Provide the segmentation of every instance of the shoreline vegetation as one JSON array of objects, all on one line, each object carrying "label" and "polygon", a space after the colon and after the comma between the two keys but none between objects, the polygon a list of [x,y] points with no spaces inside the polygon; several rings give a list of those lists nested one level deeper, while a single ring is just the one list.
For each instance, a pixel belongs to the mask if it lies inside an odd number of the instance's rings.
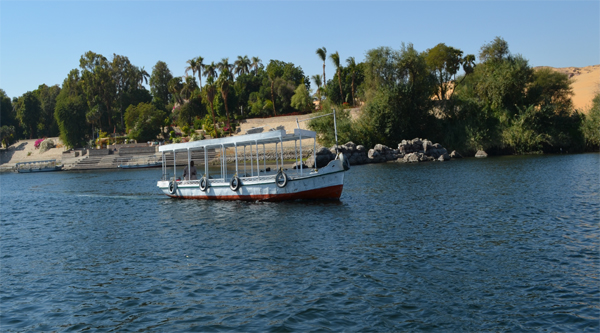
[{"label": "shoreline vegetation", "polygon": [[[182,142],[240,134],[240,125],[245,119],[329,113],[336,109],[339,143],[351,142],[369,149],[380,145],[392,147],[412,138],[426,138],[464,156],[474,156],[478,150],[494,155],[598,151],[600,144],[600,93],[596,91],[588,109],[576,109],[573,102],[573,76],[546,67],[532,68],[524,56],[510,52],[507,41],[497,36],[493,41],[482,46],[478,55],[464,54],[461,50],[441,43],[424,51],[417,51],[412,44],[404,44],[398,49],[384,47],[368,50],[364,61],[359,63],[351,56],[345,59],[337,52],[330,53],[324,46],[316,50],[315,61],[323,61],[323,74],[306,75],[300,66],[280,60],[263,61],[257,57],[239,56],[232,63],[226,57],[216,64],[197,56],[187,61],[185,77],[173,77],[166,63],[158,61],[150,73],[130,63],[128,57],[114,54],[112,60],[90,51],[81,56],[78,68],[71,70],[61,86],[41,84],[36,90],[11,99],[0,88],[0,140],[5,148],[19,140],[58,136],[64,148],[92,148],[119,143],[157,141]],[[319,145],[329,147],[335,144],[332,117],[323,117],[309,121],[307,127],[319,133]],[[325,66],[335,67],[334,77],[326,81]]]}]

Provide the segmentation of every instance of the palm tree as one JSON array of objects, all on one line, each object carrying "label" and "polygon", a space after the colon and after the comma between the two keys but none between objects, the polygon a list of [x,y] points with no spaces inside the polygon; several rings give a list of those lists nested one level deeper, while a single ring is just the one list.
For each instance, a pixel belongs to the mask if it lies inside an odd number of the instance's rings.
[{"label": "palm tree", "polygon": [[204,69],[205,65],[203,62],[204,60],[204,58],[200,56],[199,55],[196,59],[196,69],[198,73],[199,82],[200,86],[200,91],[202,91],[202,85],[201,81],[202,71]]},{"label": "palm tree", "polygon": [[221,89],[221,94],[223,98],[226,112],[227,120],[227,127],[231,130],[227,99],[229,91],[230,85],[230,80],[234,79],[230,71],[232,68],[234,66],[228,63],[228,58],[223,58],[221,62],[218,65],[221,72],[219,79],[219,85]]},{"label": "palm tree", "polygon": [[205,87],[206,95],[206,96],[211,108],[211,112],[212,116],[215,135],[215,137],[218,137],[217,130],[216,121],[213,102],[216,94],[216,87],[214,83],[213,84],[213,79],[211,76],[207,81],[207,83]]},{"label": "palm tree", "polygon": [[321,75],[317,74],[315,75],[313,75],[312,78],[314,82],[317,86],[317,92],[319,103],[319,109],[321,109],[321,88],[322,82]]},{"label": "palm tree", "polygon": [[323,47],[316,50],[316,53],[323,62],[323,84],[325,85],[327,84],[325,72],[325,63],[327,56],[327,51],[325,47]]},{"label": "palm tree", "polygon": [[180,93],[184,99],[189,100],[197,87],[197,85],[195,81],[195,78],[191,76],[186,76],[185,78],[185,82],[183,83],[183,87],[181,88]]},{"label": "palm tree", "polygon": [[254,69],[255,71],[255,75],[257,75],[259,66],[261,65],[261,59],[257,57],[252,57],[250,67]]},{"label": "palm tree", "polygon": [[185,68],[185,73],[187,77],[189,71],[191,70],[192,72],[192,76],[194,79],[195,81],[195,76],[197,68],[196,58],[192,58],[186,62],[189,66]]},{"label": "palm tree", "polygon": [[227,73],[228,79],[233,79],[233,75],[232,70],[234,66],[233,64],[229,64],[228,59],[230,58],[222,58],[221,62],[217,64],[217,67],[221,74],[221,76],[224,72]]},{"label": "palm tree", "polygon": [[344,102],[343,95],[341,81],[341,69],[339,53],[337,51],[329,56],[337,70],[339,84],[340,90],[340,97],[343,103],[343,100]]},{"label": "palm tree", "polygon": [[217,72],[218,66],[213,62],[210,63],[212,64],[206,65],[204,67],[204,71],[203,75],[207,77],[208,79],[209,80],[214,79],[217,75],[218,74]]},{"label": "palm tree", "polygon": [[138,73],[140,77],[139,86],[140,90],[142,86],[144,82],[145,81],[147,85],[148,83],[148,79],[150,76],[148,72],[146,71],[144,67],[142,67],[139,71]]},{"label": "palm tree", "polygon": [[229,85],[230,81],[229,80],[231,76],[230,77],[229,71],[225,70],[224,72],[221,72],[221,77],[220,75],[219,80],[217,83],[221,88],[221,95],[223,98],[223,104],[225,104],[225,113],[227,116],[227,127],[230,131],[231,129],[231,123],[229,120],[229,108],[227,105],[227,95],[229,95]]},{"label": "palm tree", "polygon": [[180,93],[183,87],[182,81],[181,77],[175,77],[168,82],[168,89],[169,93],[173,96],[178,104],[183,104],[182,97],[181,99]]},{"label": "palm tree", "polygon": [[351,94],[352,92],[352,104],[354,107],[355,103],[355,99],[354,95],[355,89],[355,84],[356,66],[355,59],[354,57],[350,57],[346,59],[346,62],[350,71],[352,75]]},{"label": "palm tree", "polygon": [[245,57],[240,56],[239,55],[237,59],[234,63],[235,68],[234,70],[236,75],[248,74],[250,71],[251,62],[247,55],[243,56]]}]

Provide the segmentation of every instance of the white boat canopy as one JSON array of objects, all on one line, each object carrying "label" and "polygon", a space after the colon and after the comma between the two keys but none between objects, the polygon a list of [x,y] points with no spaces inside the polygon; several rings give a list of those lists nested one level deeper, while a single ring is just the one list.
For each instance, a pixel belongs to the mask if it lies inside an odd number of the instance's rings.
[{"label": "white boat canopy", "polygon": [[287,134],[285,130],[278,130],[261,133],[251,134],[236,136],[212,139],[195,141],[191,142],[165,145],[159,147],[159,152],[172,152],[196,149],[202,149],[222,147],[224,148],[248,145],[277,143],[300,140],[304,138],[311,138],[316,139],[316,132],[302,129],[294,129],[294,134]]}]

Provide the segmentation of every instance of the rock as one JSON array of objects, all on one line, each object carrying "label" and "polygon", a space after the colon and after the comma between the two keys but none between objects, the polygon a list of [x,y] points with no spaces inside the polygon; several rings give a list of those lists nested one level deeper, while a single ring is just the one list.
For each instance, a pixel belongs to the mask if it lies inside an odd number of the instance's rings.
[{"label": "rock", "polygon": [[451,158],[449,154],[445,153],[441,155],[440,155],[438,159],[436,160],[441,161],[447,161],[451,159],[449,158]]},{"label": "rock", "polygon": [[476,158],[486,158],[488,155],[485,151],[481,150],[480,151],[479,149],[475,155]]},{"label": "rock", "polygon": [[321,147],[317,149],[316,154],[317,155],[329,155],[330,153],[329,149],[328,149],[325,147]]},{"label": "rock", "polygon": [[308,168],[306,164],[302,163],[302,161],[297,161],[299,162],[295,162],[292,168],[293,169],[300,169],[302,167],[303,169],[307,169]]},{"label": "rock", "polygon": [[371,159],[375,159],[379,157],[380,153],[375,149],[370,149],[368,152],[368,158]]},{"label": "rock", "polygon": [[358,145],[357,147],[356,145],[356,150],[360,152],[365,152],[366,154],[366,148],[362,145]]},{"label": "rock", "polygon": [[422,159],[424,155],[420,153],[410,153],[406,155],[403,157],[405,163],[416,163],[422,161]]},{"label": "rock", "polygon": [[454,150],[450,153],[450,157],[455,159],[458,158],[462,158],[462,156],[455,150]]},{"label": "rock", "polygon": [[348,151],[352,151],[356,150],[357,146],[357,145],[352,142],[348,142],[344,145]]}]

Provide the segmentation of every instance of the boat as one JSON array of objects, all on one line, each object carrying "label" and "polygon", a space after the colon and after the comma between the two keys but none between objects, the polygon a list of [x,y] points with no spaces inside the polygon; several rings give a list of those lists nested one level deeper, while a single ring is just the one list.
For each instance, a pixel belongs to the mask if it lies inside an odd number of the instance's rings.
[{"label": "boat", "polygon": [[63,166],[62,164],[57,164],[56,160],[51,160],[36,161],[26,162],[20,162],[15,165],[15,170],[19,173],[45,172],[60,171],[62,170]]},{"label": "boat", "polygon": [[118,168],[123,169],[128,169],[151,168],[157,168],[162,166],[162,161],[158,161],[154,156],[153,158],[140,160],[139,159],[134,161],[128,160],[130,161],[124,161],[119,164],[118,163]]},{"label": "boat", "polygon": [[[187,199],[273,201],[308,199],[320,199],[339,200],[342,193],[345,173],[350,167],[347,159],[340,153],[323,168],[306,168],[302,161],[302,140],[313,140],[313,158],[316,162],[316,132],[298,128],[289,133],[284,129],[265,132],[160,146],[158,151],[162,153],[162,178],[156,184],[168,197]],[[203,175],[197,179],[183,178],[177,178],[177,155],[187,154],[187,169],[191,171],[191,155],[193,151],[198,156],[204,154],[204,166]],[[296,161],[295,168],[285,166],[283,144],[294,142]],[[274,145],[275,165],[273,170],[267,167],[266,154],[266,146],[270,146],[271,152]],[[220,171],[209,172],[209,164],[219,161]],[[167,165],[166,155],[173,156],[173,165]],[[208,156],[209,152],[214,156],[211,161]],[[228,162],[230,168],[235,170],[228,170]],[[168,174],[172,169],[173,175]],[[200,169],[196,173],[201,174]],[[248,168],[246,161],[250,164]]]}]

